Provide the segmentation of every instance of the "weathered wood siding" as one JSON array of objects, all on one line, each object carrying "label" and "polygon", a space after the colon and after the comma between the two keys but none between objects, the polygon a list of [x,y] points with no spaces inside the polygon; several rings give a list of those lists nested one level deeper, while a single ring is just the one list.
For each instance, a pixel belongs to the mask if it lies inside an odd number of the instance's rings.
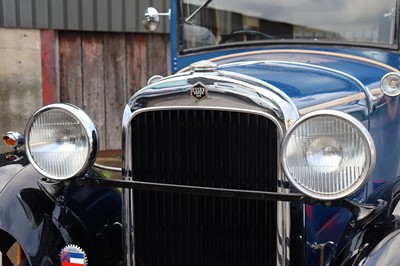
[{"label": "weathered wood siding", "polygon": [[148,79],[153,75],[168,75],[170,71],[169,35],[165,34],[100,33],[94,32],[68,32],[60,31],[58,35],[59,41],[59,75],[60,97],[61,102],[69,102],[83,108],[95,122],[98,128],[100,136],[101,150],[110,150],[121,149],[121,125],[123,110],[131,95],[146,84]]}]

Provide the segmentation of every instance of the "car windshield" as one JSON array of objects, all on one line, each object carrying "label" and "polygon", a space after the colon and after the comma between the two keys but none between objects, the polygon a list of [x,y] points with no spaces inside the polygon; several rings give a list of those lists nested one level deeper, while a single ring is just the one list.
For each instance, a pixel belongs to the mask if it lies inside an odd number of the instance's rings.
[{"label": "car windshield", "polygon": [[395,41],[396,21],[396,0],[289,0],[250,0],[246,1],[230,0],[181,0],[182,30],[182,43],[183,49],[199,48],[209,46],[256,41],[275,41],[296,42],[307,41],[318,42],[351,43],[376,46],[393,45]]}]

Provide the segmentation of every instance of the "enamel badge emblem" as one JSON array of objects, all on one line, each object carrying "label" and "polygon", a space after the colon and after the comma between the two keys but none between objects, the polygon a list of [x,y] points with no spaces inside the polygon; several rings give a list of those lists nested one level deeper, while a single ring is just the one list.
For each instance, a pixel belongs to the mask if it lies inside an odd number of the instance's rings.
[{"label": "enamel badge emblem", "polygon": [[192,94],[190,95],[200,101],[201,100],[205,99],[208,95],[208,90],[206,86],[200,82],[197,82],[191,89],[190,93]]}]

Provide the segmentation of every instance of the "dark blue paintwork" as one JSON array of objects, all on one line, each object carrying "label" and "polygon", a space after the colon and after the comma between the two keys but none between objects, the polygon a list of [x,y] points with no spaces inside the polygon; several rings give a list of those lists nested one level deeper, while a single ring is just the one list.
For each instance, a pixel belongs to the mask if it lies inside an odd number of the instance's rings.
[{"label": "dark blue paintwork", "polygon": [[[262,80],[275,86],[286,94],[290,96],[299,109],[315,106],[342,98],[351,97],[343,104],[333,107],[354,115],[369,128],[377,147],[377,167],[372,180],[368,187],[370,191],[384,179],[389,180],[400,175],[399,167],[400,149],[391,149],[399,146],[400,140],[397,134],[392,134],[399,129],[399,115],[397,106],[399,98],[390,99],[386,97],[381,98],[379,104],[375,104],[368,100],[366,91],[379,90],[379,83],[382,77],[391,70],[383,66],[339,56],[296,52],[278,52],[253,55],[245,55],[218,60],[221,70],[231,71],[251,76]],[[351,96],[360,93],[364,95],[363,99],[352,100]]]},{"label": "dark blue paintwork", "polygon": [[[348,54],[332,53],[319,51],[305,50],[287,50],[287,52],[280,50],[270,50],[265,53],[261,52],[257,54],[244,54],[224,59],[217,60],[218,64],[225,64],[235,62],[262,61],[270,62],[271,61],[286,62],[286,66],[292,69],[296,67],[295,73],[300,74],[295,77],[285,76],[285,80],[295,80],[299,81],[301,75],[309,71],[314,72],[313,66],[318,67],[327,68],[325,72],[321,69],[318,74],[331,76],[334,74],[329,70],[333,70],[345,73],[348,76],[352,76],[362,82],[365,86],[369,87],[376,86],[376,83],[379,82],[383,75],[389,72],[390,70],[381,66],[346,57]],[[251,75],[267,81],[268,78],[264,77],[262,73],[258,75],[256,73]],[[307,64],[310,65],[302,69],[295,64]],[[292,97],[296,95],[287,94]],[[319,92],[314,90],[314,94]],[[310,88],[309,91],[316,88]],[[306,83],[308,81],[302,81]],[[318,86],[321,84],[315,84]]]},{"label": "dark blue paintwork", "polygon": [[[400,125],[399,121],[400,115],[398,105],[399,98],[390,99],[385,97],[381,99],[383,105],[379,106],[368,100],[366,90],[379,89],[379,83],[382,77],[391,70],[382,66],[339,56],[294,52],[280,52],[252,55],[245,55],[217,61],[221,65],[220,69],[247,75],[260,79],[275,86],[291,97],[299,110],[361,93],[365,95],[364,99],[349,101],[333,108],[352,114],[360,120],[369,129],[377,148],[377,164],[375,172],[363,191],[356,195],[357,200],[364,201],[373,190],[380,185],[400,175],[399,167],[400,163],[400,139],[399,135]],[[308,232],[307,242],[312,243],[324,243],[328,241],[339,243],[352,216],[348,210],[343,209],[339,210],[325,207],[315,207],[307,206],[306,211],[306,227]],[[308,264],[313,264],[319,255],[309,249]],[[327,247],[325,256],[333,253],[333,247]],[[259,60],[252,63],[253,60]]]},{"label": "dark blue paintwork", "polygon": [[[355,116],[369,128],[377,149],[377,164],[375,173],[368,187],[370,192],[378,184],[385,180],[389,180],[400,175],[399,167],[400,149],[400,141],[399,134],[395,134],[399,129],[399,118],[398,97],[394,98],[383,97],[378,104],[374,104],[369,101],[365,91],[379,91],[379,84],[382,77],[391,70],[382,66],[338,56],[319,54],[313,54],[297,52],[273,53],[240,56],[218,61],[222,65],[220,69],[248,75],[262,80],[275,86],[291,97],[299,109],[310,107],[360,93],[364,93],[365,99],[349,101],[344,104],[334,107]],[[249,64],[254,60],[264,60]],[[367,107],[373,105],[372,109]],[[231,63],[235,61],[239,63]],[[276,61],[281,63],[274,63]]]},{"label": "dark blue paintwork", "polygon": [[[172,73],[187,69],[192,62],[209,59],[219,64],[219,70],[230,71],[250,76],[264,81],[277,87],[292,99],[300,111],[305,108],[310,108],[340,99],[350,98],[339,105],[326,107],[337,109],[352,115],[362,122],[370,132],[376,145],[377,157],[376,168],[370,180],[363,190],[354,196],[355,200],[365,203],[377,188],[400,176],[400,118],[400,112],[398,107],[399,97],[393,98],[381,96],[376,100],[371,98],[371,94],[379,92],[380,80],[386,74],[399,68],[400,57],[397,50],[344,46],[290,45],[267,44],[255,47],[234,47],[193,51],[179,51],[179,47],[176,41],[178,25],[174,19],[171,24]],[[306,210],[307,252],[307,265],[319,265],[319,252],[312,251],[311,244],[315,242],[322,243],[333,240],[337,246],[342,242],[346,242],[345,235],[352,215],[347,209],[307,206]],[[367,264],[382,260],[387,249],[368,260]],[[334,258],[334,247],[327,247],[325,257]],[[395,239],[382,246],[389,248],[397,243],[399,239]],[[339,257],[348,259],[351,255],[344,250]],[[363,97],[350,100],[353,95],[363,95]],[[172,1],[172,11],[177,8],[175,1]],[[358,244],[348,244],[354,249]],[[388,261],[395,261],[389,256]]]},{"label": "dark blue paintwork", "polygon": [[[363,192],[357,195],[358,200],[365,200],[377,184],[386,181],[399,176],[398,168],[400,156],[399,138],[397,133],[383,138],[376,136],[385,133],[385,127],[398,127],[398,123],[391,122],[388,110],[384,107],[371,109],[373,102],[368,100],[367,90],[376,89],[382,77],[391,70],[382,66],[343,57],[323,54],[314,54],[288,51],[288,52],[269,53],[253,55],[245,55],[218,60],[220,70],[230,71],[255,77],[273,85],[292,98],[299,110],[359,94],[363,94],[365,98],[346,102],[333,108],[349,113],[355,116],[369,128],[377,146],[377,168],[371,180]],[[339,243],[352,216],[348,210],[323,207],[315,207],[307,206],[306,211],[306,227],[308,232],[307,242],[312,243],[324,243],[330,240]],[[312,261],[317,261],[317,255],[309,250],[308,263],[313,265]],[[326,255],[333,253],[333,247],[327,247]],[[392,150],[391,154],[387,154],[386,150]],[[392,149],[392,144],[399,149]]]},{"label": "dark blue paintwork", "polygon": [[235,72],[251,76],[262,80],[273,85],[282,91],[291,98],[299,109],[308,107],[341,98],[358,93],[364,93],[363,87],[359,84],[345,76],[326,69],[317,68],[311,65],[303,65],[293,64],[289,62],[276,63],[265,61],[263,62],[257,62],[250,64],[244,64],[240,63],[226,66],[222,65],[219,69]]}]

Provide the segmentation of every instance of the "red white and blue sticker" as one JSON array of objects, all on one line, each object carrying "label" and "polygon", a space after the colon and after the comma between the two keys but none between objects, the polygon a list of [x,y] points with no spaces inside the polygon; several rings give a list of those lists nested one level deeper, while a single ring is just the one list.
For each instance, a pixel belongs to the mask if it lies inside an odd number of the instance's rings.
[{"label": "red white and blue sticker", "polygon": [[63,266],[86,266],[87,264],[87,258],[85,253],[79,246],[70,244],[63,248],[60,254],[61,264]]}]

